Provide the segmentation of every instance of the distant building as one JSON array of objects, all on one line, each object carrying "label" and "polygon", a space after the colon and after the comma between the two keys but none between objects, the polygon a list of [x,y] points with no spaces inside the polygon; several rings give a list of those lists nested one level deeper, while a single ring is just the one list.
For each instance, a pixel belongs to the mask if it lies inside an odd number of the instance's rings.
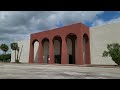
[{"label": "distant building", "polygon": [[[102,25],[101,26],[89,27],[81,23],[78,23],[50,30],[36,33],[30,35],[30,40],[18,41],[18,44],[21,48],[23,44],[23,47],[20,59],[20,61],[26,63],[30,63],[49,64],[78,64],[76,65],[90,64],[115,65],[115,64],[109,56],[108,58],[102,57],[102,55],[103,51],[107,49],[106,48],[107,44],[114,43],[120,43],[120,22],[116,22],[118,23],[114,23]],[[11,62],[14,62],[14,53],[12,50]]]}]

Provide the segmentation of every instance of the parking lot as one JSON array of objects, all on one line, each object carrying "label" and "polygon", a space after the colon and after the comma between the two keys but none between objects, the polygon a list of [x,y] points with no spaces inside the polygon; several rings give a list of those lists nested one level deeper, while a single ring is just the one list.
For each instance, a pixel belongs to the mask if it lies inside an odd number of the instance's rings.
[{"label": "parking lot", "polygon": [[0,63],[0,79],[120,79],[120,67],[98,67],[100,66],[96,67],[88,67],[76,65],[48,65],[32,64],[22,64],[6,63]]}]

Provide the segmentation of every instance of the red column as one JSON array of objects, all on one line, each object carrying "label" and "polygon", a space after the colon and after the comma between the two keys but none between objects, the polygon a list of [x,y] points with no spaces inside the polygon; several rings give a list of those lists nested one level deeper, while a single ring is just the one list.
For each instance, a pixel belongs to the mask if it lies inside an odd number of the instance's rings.
[{"label": "red column", "polygon": [[80,34],[77,38],[77,59],[76,64],[82,65],[83,63],[83,39],[84,38],[80,37]]},{"label": "red column", "polygon": [[72,59],[74,65],[75,63],[75,39],[72,39]]},{"label": "red column", "polygon": [[61,62],[62,58],[62,39],[60,42],[60,65],[62,61]]},{"label": "red column", "polygon": [[38,57],[38,63],[42,64],[43,62],[43,47],[41,42],[39,40],[39,44]]},{"label": "red column", "polygon": [[62,49],[61,60],[61,64],[68,64],[68,57],[67,44],[65,38],[66,37],[62,38]]},{"label": "red column", "polygon": [[34,63],[34,45],[32,44],[32,40],[30,41],[30,45],[29,58],[29,63]]},{"label": "red column", "polygon": [[90,46],[89,39],[86,44],[86,64],[90,64],[91,63],[90,60]]},{"label": "red column", "polygon": [[54,64],[54,46],[52,40],[50,40],[49,43],[49,55],[50,61],[49,59],[49,64]]}]

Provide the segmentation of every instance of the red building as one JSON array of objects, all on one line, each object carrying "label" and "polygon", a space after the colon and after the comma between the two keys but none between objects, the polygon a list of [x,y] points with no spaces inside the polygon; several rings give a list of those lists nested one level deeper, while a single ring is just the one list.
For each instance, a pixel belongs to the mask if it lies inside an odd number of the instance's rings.
[{"label": "red building", "polygon": [[[29,59],[29,63],[34,63],[34,42],[37,41],[39,42],[38,57],[38,63],[42,64],[43,62],[44,64],[44,59],[43,55],[44,49],[43,45],[45,41],[49,42],[49,50],[48,48],[49,55],[47,61],[48,64],[52,64],[56,63],[63,64],[81,64],[79,65],[86,64],[90,64],[90,43],[89,38],[90,36],[89,31],[89,27],[88,27],[85,25],[81,23],[76,23],[78,24],[74,24],[62,27],[61,28],[57,28],[50,30],[42,32],[31,34],[30,41],[30,48]],[[58,40],[60,44],[60,55],[58,57],[54,55],[55,50],[54,43],[55,40]],[[70,55],[68,55],[68,48],[67,41],[68,37],[71,40],[72,44],[72,54]],[[69,61],[68,59],[69,56]],[[57,62],[56,60],[57,57]],[[76,40],[76,44],[75,42]]]}]

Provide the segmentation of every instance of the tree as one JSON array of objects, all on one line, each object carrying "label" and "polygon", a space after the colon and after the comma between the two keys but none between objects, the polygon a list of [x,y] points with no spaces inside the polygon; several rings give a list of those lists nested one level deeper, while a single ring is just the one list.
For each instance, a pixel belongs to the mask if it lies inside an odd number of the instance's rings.
[{"label": "tree", "polygon": [[4,53],[6,56],[6,53],[9,49],[8,45],[4,44],[1,44],[0,48]]},{"label": "tree", "polygon": [[20,60],[18,59],[19,51],[19,46],[17,49],[17,60]]},{"label": "tree", "polygon": [[103,53],[103,57],[109,57],[107,56],[111,57],[114,62],[118,65],[120,65],[120,45],[117,43],[113,43],[111,44],[107,44],[107,47],[108,51],[104,51]]},{"label": "tree", "polygon": [[18,48],[18,44],[16,43],[11,43],[11,49],[15,51],[15,62],[19,61],[16,59],[16,51]]}]

